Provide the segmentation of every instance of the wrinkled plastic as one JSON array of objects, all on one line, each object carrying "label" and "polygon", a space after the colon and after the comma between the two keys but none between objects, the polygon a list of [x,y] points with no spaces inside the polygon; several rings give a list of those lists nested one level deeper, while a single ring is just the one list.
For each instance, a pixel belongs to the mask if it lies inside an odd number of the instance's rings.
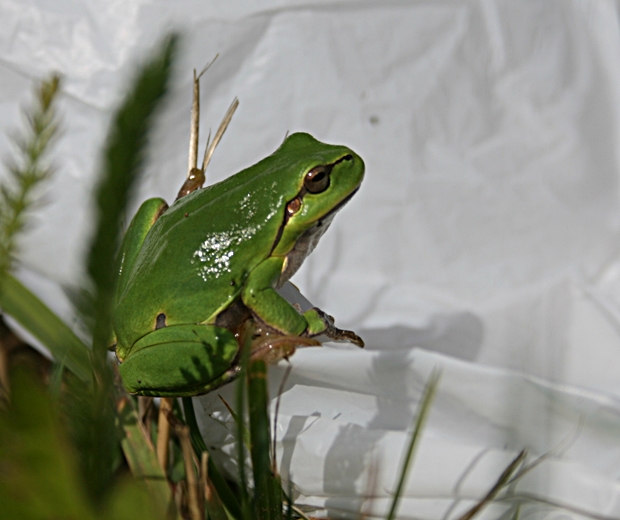
[{"label": "wrinkled plastic", "polygon": [[[58,170],[43,208],[22,243],[23,279],[71,323],[71,310],[57,286],[78,284],[91,216],[89,201],[106,123],[127,82],[133,66],[170,27],[181,27],[185,44],[172,91],[155,133],[147,174],[136,196],[136,203],[151,195],[173,199],[186,174],[192,68],[200,69],[218,52],[220,56],[202,80],[202,147],[209,127],[214,129],[235,95],[241,104],[207,171],[208,183],[221,179],[273,152],[288,131],[308,131],[322,141],[347,144],[364,158],[368,172],[361,189],[339,216],[294,280],[309,300],[336,317],[338,327],[355,329],[369,344],[365,351],[341,345],[298,351],[283,394],[276,433],[282,474],[293,481],[298,503],[350,518],[362,507],[379,513],[389,507],[402,452],[424,382],[434,365],[443,369],[439,390],[404,495],[401,518],[454,518],[484,496],[519,450],[529,449],[528,462],[548,455],[508,491],[512,497],[485,509],[483,518],[500,518],[520,501],[522,518],[620,518],[620,377],[620,225],[618,140],[620,125],[620,35],[617,4],[610,1],[478,2],[210,2],[28,2],[6,0],[0,4],[0,114],[5,132],[19,125],[19,108],[34,79],[54,69],[64,75],[63,132],[55,157]],[[200,399],[208,445],[231,449],[227,429],[207,415],[227,420],[215,395]],[[272,369],[272,393],[275,397],[284,368]],[[10,147],[3,132],[0,149],[5,156]]]}]

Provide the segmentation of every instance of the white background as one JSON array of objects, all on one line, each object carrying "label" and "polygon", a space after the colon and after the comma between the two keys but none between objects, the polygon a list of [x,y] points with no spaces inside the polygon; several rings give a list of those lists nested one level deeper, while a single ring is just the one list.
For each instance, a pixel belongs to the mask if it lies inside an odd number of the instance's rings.
[{"label": "white background", "polygon": [[[551,456],[511,490],[511,496],[486,511],[487,518],[497,518],[522,501],[522,518],[620,518],[620,207],[619,200],[620,32],[618,6],[611,1],[477,2],[273,2],[42,1],[2,0],[0,6],[0,153],[5,157],[11,148],[5,134],[20,126],[20,106],[27,104],[34,80],[56,70],[63,75],[62,134],[53,160],[59,169],[22,245],[22,279],[71,323],[73,316],[58,286],[79,284],[91,217],[90,198],[108,118],[124,93],[133,68],[171,27],[183,33],[183,45],[171,95],[154,134],[152,155],[135,203],[155,194],[172,201],[186,171],[192,68],[201,69],[218,52],[220,56],[202,80],[202,144],[209,128],[215,128],[235,95],[241,104],[208,170],[209,181],[220,180],[274,151],[287,131],[308,131],[321,140],[350,146],[365,159],[367,170],[362,189],[342,212],[294,280],[308,299],[335,316],[340,327],[353,328],[368,341],[366,351],[340,345],[297,352],[282,401],[277,431],[282,474],[292,477],[299,503],[323,508],[333,516],[386,508],[396,478],[399,458],[424,383],[433,366],[444,367],[442,380],[401,508],[402,518],[453,518],[487,492],[511,458],[522,448],[530,449],[530,460],[553,449]],[[209,444],[231,446],[225,428],[205,415],[203,421]],[[200,399],[206,413],[224,419],[217,396]],[[274,396],[284,367],[272,370]]]}]

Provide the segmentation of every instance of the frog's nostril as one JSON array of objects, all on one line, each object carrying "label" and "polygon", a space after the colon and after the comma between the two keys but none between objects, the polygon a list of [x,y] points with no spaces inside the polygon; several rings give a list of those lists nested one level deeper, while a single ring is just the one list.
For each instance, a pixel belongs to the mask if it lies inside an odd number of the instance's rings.
[{"label": "frog's nostril", "polygon": [[353,160],[353,159],[352,155],[349,154],[345,156],[344,155],[343,160],[349,161]]}]

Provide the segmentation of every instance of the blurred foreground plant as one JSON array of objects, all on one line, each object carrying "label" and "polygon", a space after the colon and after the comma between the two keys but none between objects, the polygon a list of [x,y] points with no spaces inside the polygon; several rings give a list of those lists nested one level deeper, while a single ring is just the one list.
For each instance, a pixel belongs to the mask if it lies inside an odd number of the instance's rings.
[{"label": "blurred foreground plant", "polygon": [[[153,402],[144,406],[143,415],[138,413],[138,399],[127,395],[116,379],[114,365],[109,362],[107,350],[117,272],[115,257],[121,237],[121,223],[130,194],[140,174],[153,117],[165,93],[178,38],[169,37],[151,60],[141,69],[127,97],[113,118],[103,155],[101,178],[95,195],[96,225],[87,260],[87,279],[79,299],[79,309],[91,332],[92,346],[87,346],[50,310],[9,272],[15,262],[16,240],[25,227],[25,211],[34,205],[33,187],[49,176],[51,169],[43,164],[44,154],[57,128],[52,104],[60,86],[56,76],[40,84],[35,108],[27,116],[30,132],[18,141],[24,165],[10,167],[14,186],[3,185],[0,212],[0,307],[40,340],[55,358],[48,391],[33,376],[19,367],[12,367],[8,355],[0,356],[0,372],[8,374],[2,382],[6,391],[0,419],[0,518],[40,519],[51,518],[205,518],[205,509],[211,519],[282,518],[281,498],[269,512],[251,506],[243,514],[240,503],[209,457],[196,425],[191,399],[184,401],[185,414],[175,402],[166,411],[165,422],[172,424],[177,436],[165,441],[173,447],[160,465],[152,445],[159,433],[148,419]],[[262,408],[254,409],[253,416],[263,415],[260,425],[265,444],[253,446],[253,452],[270,449],[265,378],[261,379]],[[0,353],[18,341],[4,325],[0,337]],[[272,474],[269,466],[265,474]]]},{"label": "blurred foreground plant", "polygon": [[[155,463],[150,466],[151,475],[133,474],[144,479],[138,492],[136,479],[128,480],[121,448],[133,449],[134,457],[146,461],[154,453],[148,436],[127,435],[139,419],[115,386],[112,366],[108,363],[105,345],[115,282],[115,255],[120,236],[120,222],[133,185],[138,177],[153,116],[166,91],[177,38],[171,36],[138,74],[129,95],[113,120],[104,155],[103,170],[96,197],[97,227],[91,243],[88,265],[90,305],[86,306],[84,321],[92,324],[93,347],[89,348],[59,319],[8,272],[14,261],[17,235],[25,226],[24,212],[34,204],[33,188],[48,176],[51,169],[42,162],[47,148],[56,130],[53,103],[59,87],[58,76],[43,82],[37,91],[35,108],[27,115],[29,133],[16,141],[24,159],[10,166],[14,186],[3,185],[0,212],[0,306],[48,347],[56,363],[53,380],[58,382],[55,401],[18,370],[4,382],[10,399],[2,420],[0,466],[9,470],[0,472],[0,516],[14,518],[130,518],[129,513],[148,512],[149,519],[176,516],[171,492],[161,468]],[[0,357],[4,373],[12,373],[7,355]],[[146,485],[157,490],[144,500]]]},{"label": "blurred foreground plant", "polygon": [[[167,38],[152,58],[140,69],[126,99],[113,118],[104,151],[101,176],[95,196],[96,225],[87,260],[87,277],[80,300],[81,317],[90,330],[92,343],[89,347],[47,307],[9,272],[15,263],[18,235],[26,228],[25,212],[35,205],[34,188],[51,174],[45,153],[58,128],[53,110],[60,83],[57,75],[42,83],[35,93],[35,107],[27,114],[28,132],[15,140],[23,157],[10,165],[12,183],[0,187],[0,306],[48,348],[54,360],[47,388],[30,372],[12,365],[7,354],[19,341],[0,321],[0,382],[5,390],[0,405],[0,518],[39,519],[73,518],[86,519],[150,519],[277,520],[306,517],[292,505],[292,497],[283,492],[271,440],[265,361],[248,359],[254,335],[252,322],[239,339],[243,351],[242,372],[238,382],[237,413],[232,412],[237,428],[239,484],[229,484],[218,471],[199,432],[191,398],[183,398],[183,410],[177,400],[162,400],[157,429],[153,399],[129,397],[119,383],[107,351],[117,271],[115,257],[121,237],[121,223],[132,189],[140,175],[152,120],[165,94],[178,40],[174,36]],[[432,375],[421,401],[389,518],[394,518],[416,444],[438,383],[437,374]],[[251,480],[245,470],[248,457],[251,461]],[[162,425],[176,434],[169,437]],[[153,444],[163,447],[157,455]],[[506,484],[500,481],[493,490]]]}]

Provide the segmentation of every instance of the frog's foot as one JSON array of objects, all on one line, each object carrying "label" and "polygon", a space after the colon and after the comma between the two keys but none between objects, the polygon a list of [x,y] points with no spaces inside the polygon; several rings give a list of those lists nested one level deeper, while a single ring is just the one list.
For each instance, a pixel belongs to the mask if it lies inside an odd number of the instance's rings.
[{"label": "frog's foot", "polygon": [[296,347],[301,346],[307,347],[312,346],[321,346],[320,342],[314,339],[308,337],[294,336],[287,335],[287,336],[267,334],[260,336],[253,341],[251,349],[251,359],[261,359],[270,364],[274,364],[283,359],[287,359],[295,353]]},{"label": "frog's foot", "polygon": [[356,334],[353,331],[340,329],[334,326],[334,318],[318,308],[314,307],[307,311],[303,314],[309,324],[306,333],[310,336],[324,335],[331,339],[339,341],[347,341],[363,348],[365,342]]}]

